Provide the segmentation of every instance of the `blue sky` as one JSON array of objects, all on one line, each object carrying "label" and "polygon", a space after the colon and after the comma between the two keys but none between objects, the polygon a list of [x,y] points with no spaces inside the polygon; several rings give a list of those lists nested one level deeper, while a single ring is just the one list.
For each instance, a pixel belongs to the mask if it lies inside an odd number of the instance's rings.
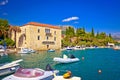
[{"label": "blue sky", "polygon": [[0,0],[0,18],[5,19],[7,19],[11,25],[16,25],[20,26],[32,21],[32,22],[36,22],[48,24],[57,25],[70,25],[76,27],[74,28],[84,27],[88,33],[89,32],[90,32],[93,26],[95,32],[100,31],[98,32],[115,33],[119,33],[120,31],[120,0]]}]

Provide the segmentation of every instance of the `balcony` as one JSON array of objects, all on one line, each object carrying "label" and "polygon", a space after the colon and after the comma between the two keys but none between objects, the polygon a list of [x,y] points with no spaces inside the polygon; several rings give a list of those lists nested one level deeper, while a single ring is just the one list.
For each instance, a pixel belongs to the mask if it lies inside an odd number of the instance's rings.
[{"label": "balcony", "polygon": [[52,33],[46,33],[46,36],[52,37]]},{"label": "balcony", "polygon": [[42,44],[50,44],[54,45],[56,43],[53,41],[43,41]]}]

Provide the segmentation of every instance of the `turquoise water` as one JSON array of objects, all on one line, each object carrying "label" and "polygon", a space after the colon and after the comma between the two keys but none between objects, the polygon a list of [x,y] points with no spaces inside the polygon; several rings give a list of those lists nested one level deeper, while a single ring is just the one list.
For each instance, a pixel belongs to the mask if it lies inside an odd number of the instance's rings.
[{"label": "turquoise water", "polygon": [[[82,78],[82,80],[120,80],[120,50],[116,50],[105,48],[107,49],[103,48],[105,49],[94,49],[78,50],[66,51],[46,52],[46,51],[34,53],[32,54],[9,54],[8,56],[0,57],[0,63],[9,62],[17,59],[21,59],[21,57],[24,61],[20,63],[22,67],[29,68],[40,68],[45,69],[45,67],[48,63],[55,69],[61,70],[60,71],[60,75],[64,74],[65,72],[65,71],[69,70],[71,71],[73,76],[78,76]],[[67,64],[59,64],[51,60],[55,57],[62,57],[63,54],[70,55],[68,54],[72,54],[74,55],[80,59],[80,61],[78,62]],[[98,71],[99,69],[103,71],[100,73],[98,73]],[[6,76],[2,76],[0,79],[1,79]],[[84,57],[84,60],[82,60],[82,57]]]}]

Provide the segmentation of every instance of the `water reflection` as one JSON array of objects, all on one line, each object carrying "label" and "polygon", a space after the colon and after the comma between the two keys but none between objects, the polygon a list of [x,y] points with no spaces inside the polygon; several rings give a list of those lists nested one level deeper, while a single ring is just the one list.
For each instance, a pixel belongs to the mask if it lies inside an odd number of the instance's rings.
[{"label": "water reflection", "polygon": [[[45,69],[45,67],[48,63],[50,64],[52,68],[59,70],[61,75],[65,73],[68,70],[70,70],[74,76],[77,76],[82,77],[82,80],[103,80],[107,79],[112,80],[118,80],[120,75],[120,51],[116,51],[112,49],[85,49],[87,50],[83,50],[61,51],[50,52],[44,51],[40,51],[36,53],[28,54],[10,54],[6,57],[0,57],[0,63],[10,62],[15,60],[18,59],[23,59],[23,62],[20,63],[21,66],[25,68],[40,68]],[[63,54],[69,55],[67,54],[72,54],[78,58],[80,59],[80,61],[75,63],[65,64],[59,64],[53,61],[53,58],[56,57],[62,57]],[[102,72],[101,74],[98,74],[98,71],[99,69],[103,71]],[[109,76],[112,75],[114,76]]]}]

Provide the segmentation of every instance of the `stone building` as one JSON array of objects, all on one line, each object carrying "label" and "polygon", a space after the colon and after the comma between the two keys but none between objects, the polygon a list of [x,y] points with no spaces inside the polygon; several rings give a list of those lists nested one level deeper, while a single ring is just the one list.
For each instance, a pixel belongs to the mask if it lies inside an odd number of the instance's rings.
[{"label": "stone building", "polygon": [[[16,36],[16,46],[17,48],[22,47],[31,48],[37,50],[41,50],[56,49],[61,49],[61,29],[60,27],[51,25],[38,23],[34,22],[29,22],[29,23],[24,25],[20,27],[21,31],[22,32],[17,33]],[[13,36],[12,38],[14,38]]]}]

